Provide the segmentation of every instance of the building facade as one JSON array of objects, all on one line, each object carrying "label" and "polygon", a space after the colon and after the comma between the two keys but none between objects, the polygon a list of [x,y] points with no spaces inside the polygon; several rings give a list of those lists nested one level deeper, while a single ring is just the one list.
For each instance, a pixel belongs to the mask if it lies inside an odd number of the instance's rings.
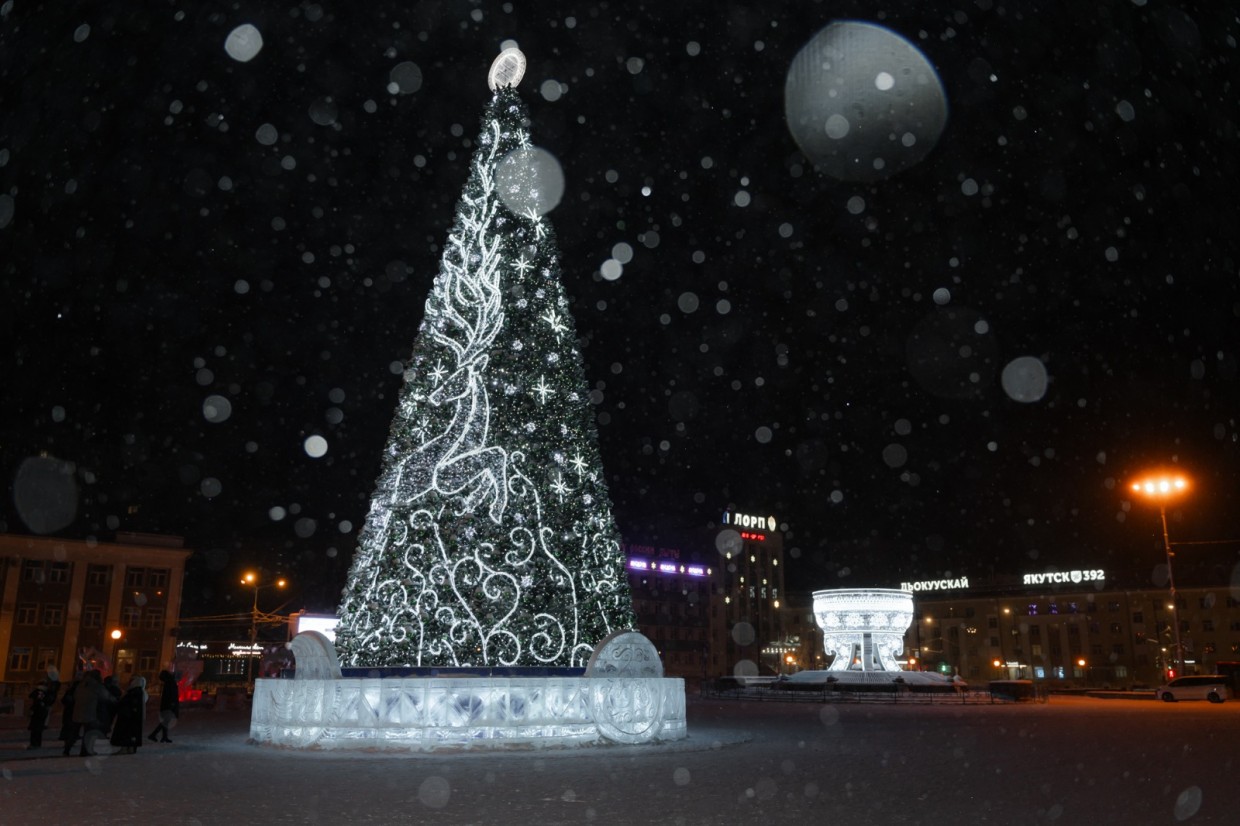
[{"label": "building facade", "polygon": [[651,640],[659,652],[666,676],[684,678],[687,684],[695,684],[707,675],[710,665],[709,656],[713,647],[711,614],[717,567],[709,564],[702,553],[683,549],[627,544],[622,546],[639,631]]},{"label": "building facade", "polygon": [[690,686],[724,674],[770,675],[793,669],[786,658],[800,659],[801,638],[788,632],[802,618],[787,605],[784,593],[784,564],[782,534],[774,517],[760,517],[727,510],[719,525],[685,539],[683,547],[673,548],[631,543],[622,546],[639,630],[653,642],[661,655],[666,676],[683,677]]},{"label": "building facade", "polygon": [[141,534],[118,534],[115,543],[0,534],[0,683],[35,683],[45,675],[48,667],[55,667],[66,681],[82,668],[93,667],[116,672],[123,685],[133,673],[151,678],[175,661],[174,630],[178,621],[186,560],[191,554],[179,538]]},{"label": "building facade", "polygon": [[[1032,574],[970,587],[967,578],[903,584],[924,587],[915,589],[916,616],[904,640],[911,667],[958,675],[971,682],[995,679],[1027,679],[1093,687],[1157,686],[1176,667],[1176,642],[1169,589],[1157,587],[1129,587],[1097,569]],[[1211,585],[1198,581],[1176,590],[1184,673],[1215,673],[1219,662],[1240,660],[1240,593],[1225,583]]]},{"label": "building facade", "polygon": [[714,543],[722,556],[716,596],[719,610],[712,612],[714,647],[711,658],[712,674],[717,675],[755,676],[781,673],[793,642],[789,638],[785,620],[789,610],[785,589],[783,535],[774,516],[759,516],[730,510],[724,514]]}]

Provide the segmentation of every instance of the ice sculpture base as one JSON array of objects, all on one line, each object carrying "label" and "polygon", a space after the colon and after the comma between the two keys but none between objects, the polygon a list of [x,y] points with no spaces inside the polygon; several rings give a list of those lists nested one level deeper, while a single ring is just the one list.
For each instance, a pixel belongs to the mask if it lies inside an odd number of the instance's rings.
[{"label": "ice sculpture base", "polygon": [[899,686],[919,690],[954,690],[968,687],[963,680],[934,672],[907,671],[818,670],[799,672],[782,679],[780,685],[797,688],[810,687],[827,689],[834,687],[856,690],[863,690],[868,687],[879,689]]},{"label": "ice sculpture base", "polygon": [[583,677],[456,677],[327,678],[323,679],[257,679],[252,706],[250,737],[253,742],[293,748],[330,750],[359,749],[420,751],[446,747],[501,748],[579,745],[609,741],[634,744],[687,738],[684,684],[681,678]]}]

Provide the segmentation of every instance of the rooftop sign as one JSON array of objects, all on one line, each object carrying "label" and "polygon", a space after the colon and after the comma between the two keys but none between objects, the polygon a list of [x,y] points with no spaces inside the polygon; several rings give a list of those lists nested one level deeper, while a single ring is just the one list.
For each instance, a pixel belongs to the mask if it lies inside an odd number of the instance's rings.
[{"label": "rooftop sign", "polygon": [[958,578],[910,582],[901,582],[900,590],[917,592],[924,591],[966,589],[970,586],[967,576]]},{"label": "rooftop sign", "polygon": [[775,516],[759,516],[731,511],[724,511],[721,521],[723,525],[728,525],[740,528],[757,528],[772,531],[776,530],[778,524]]},{"label": "rooftop sign", "polygon": [[1101,569],[1087,569],[1083,570],[1053,571],[1025,574],[1021,584],[1028,585],[1057,584],[1079,584],[1085,582],[1100,582],[1106,580],[1105,571]]}]

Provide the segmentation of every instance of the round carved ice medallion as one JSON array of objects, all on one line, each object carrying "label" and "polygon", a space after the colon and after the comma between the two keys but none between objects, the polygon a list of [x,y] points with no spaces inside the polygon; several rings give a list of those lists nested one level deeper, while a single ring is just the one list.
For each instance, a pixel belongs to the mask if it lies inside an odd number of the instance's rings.
[{"label": "round carved ice medallion", "polygon": [[663,671],[661,660],[653,643],[639,632],[630,630],[614,631],[597,645],[588,663],[585,677],[596,677],[663,678]]},{"label": "round carved ice medallion", "polygon": [[589,696],[592,715],[601,735],[614,742],[626,744],[639,744],[655,739],[664,723],[663,703],[663,693],[657,683],[620,679],[599,679],[591,687]]}]

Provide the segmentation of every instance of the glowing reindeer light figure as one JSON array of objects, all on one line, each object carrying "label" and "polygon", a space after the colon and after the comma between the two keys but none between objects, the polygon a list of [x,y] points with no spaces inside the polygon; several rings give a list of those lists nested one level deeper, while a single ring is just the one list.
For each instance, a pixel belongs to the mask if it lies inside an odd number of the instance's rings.
[{"label": "glowing reindeer light figure", "polygon": [[[455,359],[456,366],[426,399],[436,408],[451,403],[453,412],[449,425],[439,434],[421,445],[397,467],[397,478],[392,487],[392,502],[416,502],[433,490],[448,496],[465,494],[457,513],[473,513],[481,503],[490,499],[489,516],[498,525],[507,504],[507,453],[503,448],[488,444],[491,409],[485,383],[488,350],[503,327],[504,317],[500,293],[498,238],[489,238],[487,233],[496,205],[492,201],[463,222],[465,231],[451,234],[444,264],[448,287],[443,292],[442,322],[429,327],[432,340],[448,349]],[[472,260],[479,264],[475,273],[467,271]],[[482,174],[489,176],[485,163],[480,165]]]}]

